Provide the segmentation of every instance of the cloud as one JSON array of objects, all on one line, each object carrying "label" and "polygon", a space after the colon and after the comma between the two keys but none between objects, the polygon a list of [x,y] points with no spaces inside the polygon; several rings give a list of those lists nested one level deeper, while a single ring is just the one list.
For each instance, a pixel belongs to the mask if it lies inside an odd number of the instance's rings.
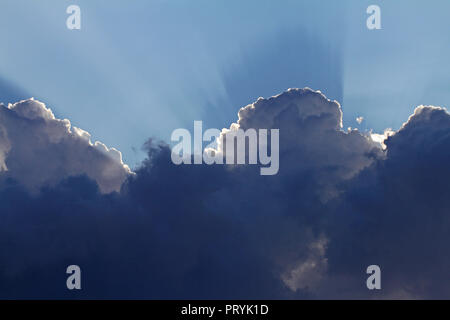
[{"label": "cloud", "polygon": [[358,175],[348,186],[346,196],[341,199],[336,217],[333,221],[333,231],[327,234],[330,238],[328,256],[330,269],[348,276],[357,272],[361,265],[378,264],[384,272],[382,297],[441,298],[450,297],[449,282],[445,275],[450,265],[448,254],[450,237],[447,231],[450,226],[450,221],[448,212],[450,195],[447,185],[450,180],[450,171],[447,164],[450,159],[450,115],[442,108],[421,106],[416,109],[414,113],[399,131],[385,139],[387,158]]},{"label": "cloud", "polygon": [[131,172],[129,168],[122,162],[121,153],[113,148],[108,148],[100,142],[91,143],[89,133],[76,127],[72,127],[70,121],[66,119],[62,120],[55,117],[51,110],[42,103],[33,99],[29,99],[5,106],[0,104],[0,168],[3,172],[2,179],[13,178],[33,191],[48,184],[53,185],[69,176],[85,174],[96,181],[99,185],[102,192],[119,191],[122,183]]},{"label": "cloud", "polygon": [[294,292],[300,289],[314,290],[318,283],[322,282],[327,266],[327,260],[325,256],[326,250],[326,238],[319,238],[317,241],[310,244],[310,253],[306,259],[302,259],[289,271],[282,275],[282,279],[286,286],[290,288]]},{"label": "cloud", "polygon": [[368,137],[356,130],[342,131],[342,111],[338,102],[329,100],[320,92],[306,88],[304,89],[290,89],[279,95],[266,99],[260,98],[254,103],[240,109],[237,123],[231,125],[230,129],[241,128],[245,130],[249,128],[266,129],[280,129],[280,164],[279,179],[292,179],[297,176],[310,184],[310,188],[324,201],[334,197],[338,193],[337,186],[343,180],[349,179],[383,155],[379,146]]},{"label": "cloud", "polygon": [[[97,180],[87,169],[73,170],[66,149],[82,146],[94,154],[82,151],[77,161],[91,161],[109,150],[89,143],[89,134],[69,127],[32,101],[17,108],[3,108],[2,119],[11,147],[6,159],[8,170],[0,172],[0,177],[8,175],[16,167],[8,160],[11,155],[19,161],[24,152],[12,154],[18,143],[37,144],[52,157],[61,157],[59,175],[49,175],[54,181],[31,193],[28,181],[19,174],[8,176],[0,186],[0,293],[0,297],[81,298],[189,298],[193,299],[348,298],[444,298],[450,296],[450,284],[445,275],[450,266],[448,251],[450,220],[448,215],[449,201],[450,116],[443,108],[419,107],[400,130],[384,135],[384,149],[366,133],[342,129],[342,111],[338,102],[328,100],[322,93],[305,88],[289,90],[275,97],[260,99],[240,110],[237,121],[230,128],[280,128],[280,169],[277,175],[261,176],[256,166],[236,165],[174,165],[170,159],[171,149],[165,144],[151,140],[145,145],[149,156],[123,183],[119,193],[103,194]],[[82,270],[83,291],[74,292],[65,289],[65,268],[70,264],[79,264]],[[367,265],[379,264],[382,271],[382,292],[376,292],[365,289]],[[10,127],[5,122],[22,128],[23,140],[11,139]],[[49,148],[65,139],[78,141],[63,144],[64,148]],[[22,160],[22,170],[29,170],[30,161]],[[114,161],[120,164],[120,158],[115,154]],[[110,162],[99,162],[103,167]]]}]

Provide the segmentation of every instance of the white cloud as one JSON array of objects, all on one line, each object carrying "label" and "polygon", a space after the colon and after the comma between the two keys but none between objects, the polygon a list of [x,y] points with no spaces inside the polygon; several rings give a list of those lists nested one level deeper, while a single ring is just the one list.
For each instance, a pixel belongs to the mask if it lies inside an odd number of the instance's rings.
[{"label": "white cloud", "polygon": [[52,185],[69,176],[85,174],[97,182],[102,192],[106,193],[119,190],[122,183],[131,172],[128,166],[123,163],[121,153],[113,148],[109,148],[101,142],[92,143],[88,132],[76,127],[72,127],[70,121],[66,119],[57,119],[49,108],[39,101],[32,99],[28,99],[6,106],[0,104],[0,163],[1,177],[13,178],[34,191],[47,184]]},{"label": "white cloud", "polygon": [[314,180],[324,202],[338,195],[335,186],[345,180],[353,177],[364,168],[368,166],[378,157],[382,156],[380,145],[376,144],[357,130],[344,131],[342,121],[342,110],[340,104],[327,98],[319,91],[315,91],[309,88],[302,89],[290,89],[276,96],[267,99],[259,98],[256,102],[240,109],[238,123],[233,123],[229,129],[237,127],[247,130],[248,128],[263,129],[280,129],[280,152],[283,156],[280,161],[279,174],[284,175],[300,174],[301,172],[310,174],[318,173]]}]

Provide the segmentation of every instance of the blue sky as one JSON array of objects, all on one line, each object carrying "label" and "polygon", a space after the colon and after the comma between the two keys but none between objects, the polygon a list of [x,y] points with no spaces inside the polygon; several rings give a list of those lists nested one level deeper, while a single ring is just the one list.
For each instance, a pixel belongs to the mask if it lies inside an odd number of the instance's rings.
[{"label": "blue sky", "polygon": [[[450,99],[450,47],[448,39],[450,3],[444,0],[427,5],[422,1],[336,1],[332,0],[312,1],[110,1],[3,0],[0,12],[0,36],[2,43],[0,54],[0,101],[11,102],[33,96],[47,104],[59,118],[69,118],[73,124],[90,132],[95,140],[99,140],[122,151],[125,161],[132,166],[144,157],[141,147],[147,138],[154,137],[168,141],[172,130],[181,127],[191,128],[194,120],[204,120],[206,126],[222,128],[235,121],[237,110],[260,96],[269,97],[291,87],[310,87],[323,92],[330,98],[341,102],[344,112],[344,125],[380,131],[388,127],[396,129],[405,121],[417,105],[428,104],[447,106]],[[366,7],[371,4],[379,4],[382,15],[382,30],[369,31],[366,27]],[[68,30],[65,24],[67,7],[72,3],[81,7],[82,30]],[[358,115],[366,119],[360,127],[355,120]]]}]

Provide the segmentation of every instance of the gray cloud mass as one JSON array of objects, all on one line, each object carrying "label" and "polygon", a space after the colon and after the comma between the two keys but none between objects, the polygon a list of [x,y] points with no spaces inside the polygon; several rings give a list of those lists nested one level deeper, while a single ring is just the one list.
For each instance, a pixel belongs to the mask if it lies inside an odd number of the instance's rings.
[{"label": "gray cloud mass", "polygon": [[[420,106],[398,131],[387,134],[383,145],[379,135],[373,140],[373,133],[342,129],[342,110],[338,102],[329,100],[320,92],[306,89],[291,89],[268,99],[261,99],[240,109],[237,122],[230,127],[280,129],[280,167],[277,175],[261,176],[256,165],[174,165],[170,159],[171,150],[165,143],[149,140],[145,147],[149,155],[133,173],[121,161],[120,153],[99,143],[91,144],[87,132],[70,126],[69,120],[58,120],[41,102],[26,100],[0,109],[0,217],[0,297],[79,298],[144,298],[237,299],[284,298],[288,299],[345,298],[450,298],[450,281],[446,275],[450,265],[449,171],[450,149],[450,116],[444,108]],[[65,290],[65,266],[76,263],[82,267],[84,290],[75,293]],[[380,265],[382,272],[382,291],[369,291],[366,287],[366,267],[372,264]]]}]

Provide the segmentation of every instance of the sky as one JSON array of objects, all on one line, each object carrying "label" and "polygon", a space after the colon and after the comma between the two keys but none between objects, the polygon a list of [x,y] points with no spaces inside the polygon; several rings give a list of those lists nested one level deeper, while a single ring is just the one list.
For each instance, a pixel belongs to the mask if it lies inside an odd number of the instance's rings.
[{"label": "sky", "polygon": [[[378,1],[382,14],[382,30],[367,30],[366,25],[366,8],[373,2],[367,1],[225,1],[139,1],[105,1],[3,0],[0,15],[2,49],[0,53],[0,101],[7,103],[33,97],[45,102],[59,118],[68,118],[77,126],[89,131],[93,137],[122,151],[125,161],[133,167],[146,156],[141,147],[149,136],[169,142],[171,131],[180,127],[191,128],[194,120],[203,120],[207,126],[221,129],[236,120],[238,110],[260,97],[270,97],[287,89],[308,87],[324,92],[329,98],[338,100],[345,110],[344,125],[380,132],[386,128],[398,129],[415,107],[421,104],[445,105],[449,99],[447,71],[450,67],[447,29],[450,25],[446,15],[450,7],[448,1],[434,1],[432,5],[423,5],[423,1]],[[81,30],[68,30],[65,23],[68,16],[65,11],[71,3],[81,7]],[[360,125],[354,120],[360,115],[366,120]]]},{"label": "sky", "polygon": [[[3,0],[0,5],[0,134],[0,298],[80,299],[450,299],[450,209],[450,148],[449,78],[448,1],[376,1],[381,9],[381,30],[366,29],[367,8],[373,1],[129,1],[47,1]],[[271,175],[261,175],[260,164],[174,164],[170,135],[175,128],[185,128],[192,132],[194,120],[203,120],[204,127],[231,128],[220,133],[226,139],[238,129],[271,130],[271,156],[279,155],[278,171]],[[66,29],[67,5],[77,3],[81,9],[81,30]],[[82,289],[71,290],[67,285],[67,266],[80,266]],[[375,265],[381,269],[381,289],[369,289],[367,267]],[[217,148],[218,153],[226,156],[228,150]]]}]

